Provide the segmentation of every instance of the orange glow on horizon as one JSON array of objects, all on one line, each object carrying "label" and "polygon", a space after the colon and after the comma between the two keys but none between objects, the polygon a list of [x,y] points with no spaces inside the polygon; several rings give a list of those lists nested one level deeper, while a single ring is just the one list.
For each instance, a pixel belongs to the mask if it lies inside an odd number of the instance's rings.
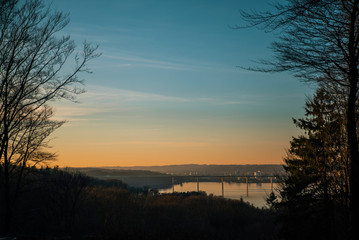
[{"label": "orange glow on horizon", "polygon": [[238,144],[216,144],[184,143],[125,143],[116,146],[109,144],[87,146],[83,145],[70,148],[67,144],[57,146],[58,160],[52,164],[62,167],[89,167],[112,166],[121,166],[125,167],[134,166],[176,165],[187,164],[215,164],[219,165],[240,164],[281,164],[284,153],[284,149],[269,145],[260,147],[260,151],[253,150],[248,146],[241,146]]}]

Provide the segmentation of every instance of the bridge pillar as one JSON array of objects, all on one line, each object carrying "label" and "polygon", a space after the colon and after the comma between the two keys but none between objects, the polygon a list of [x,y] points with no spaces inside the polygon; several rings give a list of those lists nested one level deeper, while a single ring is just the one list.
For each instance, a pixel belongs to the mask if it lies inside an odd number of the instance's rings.
[{"label": "bridge pillar", "polygon": [[248,177],[246,177],[246,188],[247,198],[248,196]]},{"label": "bridge pillar", "polygon": [[174,194],[174,177],[172,175],[172,188]]},{"label": "bridge pillar", "polygon": [[223,177],[221,178],[222,188],[222,197],[224,197],[224,184]]},{"label": "bridge pillar", "polygon": [[197,192],[199,192],[199,178],[197,176]]}]

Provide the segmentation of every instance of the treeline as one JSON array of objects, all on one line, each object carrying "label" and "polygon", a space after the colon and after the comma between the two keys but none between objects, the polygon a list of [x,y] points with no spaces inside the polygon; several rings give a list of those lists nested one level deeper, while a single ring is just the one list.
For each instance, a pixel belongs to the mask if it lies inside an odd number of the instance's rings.
[{"label": "treeline", "polygon": [[258,165],[256,164],[234,165],[209,165],[187,164],[177,165],[153,166],[146,166],[124,167],[113,167],[110,169],[117,170],[125,169],[128,170],[144,170],[176,175],[200,175],[209,176],[207,175],[216,176],[226,176],[224,175],[233,176],[253,176],[253,172],[261,171],[262,175],[270,176],[274,176],[283,174],[283,170],[281,164],[262,164]]},{"label": "treeline", "polygon": [[[91,178],[80,173],[63,171],[56,168],[50,168],[36,169],[28,169],[18,196],[12,195],[13,205],[9,236],[14,236],[18,239],[271,239],[274,233],[274,215],[272,211],[255,208],[247,203],[213,196],[208,196],[203,192],[160,194],[145,188],[141,189],[130,188],[119,180],[108,181]],[[4,214],[1,208],[0,216]],[[3,218],[0,226],[4,225]],[[5,201],[1,197],[1,204]]]}]

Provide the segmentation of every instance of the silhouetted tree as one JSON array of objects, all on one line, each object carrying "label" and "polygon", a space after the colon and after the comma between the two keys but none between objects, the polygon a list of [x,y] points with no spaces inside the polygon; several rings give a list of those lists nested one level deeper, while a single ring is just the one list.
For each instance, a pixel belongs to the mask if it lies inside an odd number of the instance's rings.
[{"label": "silhouetted tree", "polygon": [[359,76],[358,72],[359,56],[359,0],[287,0],[274,3],[274,11],[243,13],[241,14],[248,22],[250,26],[257,26],[269,31],[280,31],[280,37],[271,45],[276,58],[261,62],[267,66],[254,70],[267,71],[291,71],[299,78],[305,81],[312,81],[327,84],[337,84],[345,89],[345,108],[347,139],[350,165],[349,169],[350,201],[352,216],[352,222],[359,222],[359,159],[357,125],[358,88]]},{"label": "silhouetted tree", "polygon": [[[11,218],[12,209],[16,202],[22,186],[23,177],[27,175],[31,169],[27,166],[35,166],[39,164],[45,164],[49,161],[54,160],[55,155],[44,150],[47,146],[46,138],[56,129],[64,123],[60,121],[49,120],[52,115],[52,109],[45,105],[42,108],[35,111],[24,109],[23,112],[28,111],[24,115],[22,119],[16,119],[12,120],[13,126],[9,135],[7,150],[7,164],[1,164],[0,167],[1,174],[0,175],[3,179],[1,188],[5,194],[0,197],[5,197],[5,202],[8,206],[5,212],[7,215],[7,219]],[[7,220],[7,224],[11,221]]]},{"label": "silhouetted tree", "polygon": [[44,6],[41,0],[28,0],[24,1],[12,0],[0,0],[0,162],[3,179],[3,191],[5,218],[4,232],[8,231],[10,227],[12,202],[11,195],[19,191],[11,188],[10,180],[12,172],[16,169],[18,178],[17,182],[21,181],[21,170],[27,165],[32,165],[54,158],[54,155],[43,151],[46,146],[45,138],[63,123],[51,120],[52,110],[47,105],[50,101],[62,98],[74,100],[76,95],[84,91],[78,87],[82,81],[76,76],[81,72],[87,72],[86,63],[91,59],[97,56],[96,48],[84,42],[83,52],[74,55],[73,70],[67,74],[63,74],[63,68],[75,51],[75,45],[69,36],[59,37],[59,33],[69,22],[68,16],[60,12],[52,12]]},{"label": "silhouetted tree", "polygon": [[343,99],[341,93],[335,94],[329,89],[320,86],[313,99],[308,99],[306,105],[306,118],[294,120],[295,125],[304,131],[303,135],[293,138],[285,162],[287,177],[280,192],[281,198],[278,203],[270,199],[274,206],[281,211],[282,234],[287,239],[306,239],[310,238],[343,239],[348,239],[349,207],[349,195],[348,154],[347,150],[344,111],[342,103]]},{"label": "silhouetted tree", "polygon": [[43,180],[47,181],[47,187],[46,191],[49,202],[52,202],[51,208],[47,209],[46,213],[52,213],[52,216],[58,221],[58,225],[62,227],[62,232],[63,231],[67,234],[69,234],[74,223],[77,212],[81,201],[81,197],[84,190],[89,184],[91,180],[90,178],[78,172],[73,172],[54,169],[44,176]]}]

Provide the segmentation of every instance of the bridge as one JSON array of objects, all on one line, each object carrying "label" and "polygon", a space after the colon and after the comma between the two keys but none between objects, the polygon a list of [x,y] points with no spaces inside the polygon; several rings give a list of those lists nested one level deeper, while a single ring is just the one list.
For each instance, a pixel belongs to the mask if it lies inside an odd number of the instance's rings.
[{"label": "bridge", "polygon": [[240,181],[241,179],[245,179],[246,187],[246,194],[248,198],[249,192],[249,183],[248,179],[253,178],[257,180],[260,179],[266,179],[270,181],[271,187],[271,192],[273,192],[273,180],[277,180],[279,178],[272,176],[223,176],[203,175],[197,175],[199,176],[193,175],[185,175],[181,176],[177,175],[173,175],[172,178],[172,190],[173,194],[175,191],[174,189],[175,183],[176,178],[195,178],[197,183],[197,192],[201,191],[200,190],[200,179],[203,178],[215,178],[220,179],[221,183],[222,193],[222,197],[224,197],[224,190],[225,192],[224,185],[224,180],[227,179],[234,179]]},{"label": "bridge", "polygon": [[222,195],[224,198],[225,190],[225,182],[246,183],[246,194],[248,198],[249,192],[249,184],[252,183],[264,183],[262,182],[270,183],[270,191],[273,192],[273,183],[281,181],[281,178],[272,175],[248,176],[243,175],[243,176],[216,175],[176,175],[162,174],[160,175],[149,175],[115,176],[104,177],[105,179],[109,179],[113,178],[118,179],[132,186],[137,187],[147,187],[151,189],[168,189],[172,188],[172,192],[175,192],[175,185],[180,184],[187,182],[196,182],[197,188],[197,192],[201,191],[200,190],[200,182],[220,182],[221,184]]}]

